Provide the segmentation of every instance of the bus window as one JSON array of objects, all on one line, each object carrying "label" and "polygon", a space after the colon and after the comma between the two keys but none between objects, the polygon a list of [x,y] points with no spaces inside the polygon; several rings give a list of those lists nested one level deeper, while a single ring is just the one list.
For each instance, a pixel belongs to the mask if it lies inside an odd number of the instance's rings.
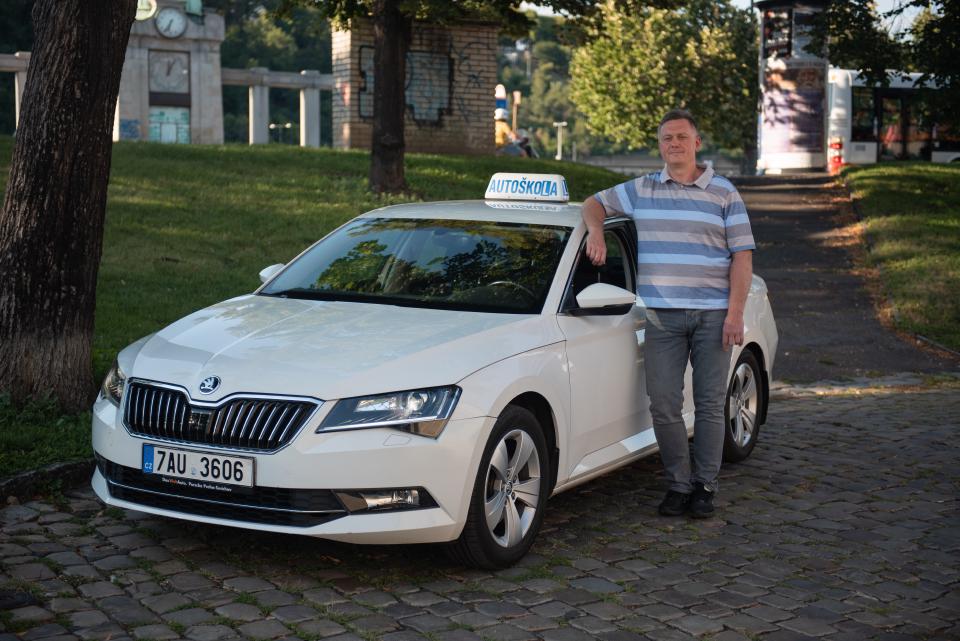
[{"label": "bus window", "polygon": [[934,145],[936,151],[943,152],[960,152],[960,128],[957,127],[946,121],[941,121],[936,124]]},{"label": "bus window", "polygon": [[902,101],[899,97],[882,96],[881,101],[882,117],[880,133],[881,137],[880,160],[892,160],[903,157],[902,117]]},{"label": "bus window", "polygon": [[907,125],[905,138],[907,158],[914,160],[931,160],[933,118],[932,111],[922,91],[911,92],[910,100],[908,104]]},{"label": "bus window", "polygon": [[852,124],[851,141],[872,142],[877,141],[876,130],[874,92],[873,88],[863,87],[853,87],[852,92]]}]

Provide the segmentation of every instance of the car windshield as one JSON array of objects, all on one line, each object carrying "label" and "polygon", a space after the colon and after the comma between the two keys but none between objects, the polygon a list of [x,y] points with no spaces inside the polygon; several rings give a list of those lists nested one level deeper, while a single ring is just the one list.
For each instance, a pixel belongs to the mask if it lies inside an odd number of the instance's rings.
[{"label": "car windshield", "polygon": [[289,266],[281,275],[259,293],[264,295],[323,300],[344,300],[431,308],[504,313],[540,313],[570,230],[555,226],[496,222],[424,219],[362,218],[351,222],[317,244]]}]

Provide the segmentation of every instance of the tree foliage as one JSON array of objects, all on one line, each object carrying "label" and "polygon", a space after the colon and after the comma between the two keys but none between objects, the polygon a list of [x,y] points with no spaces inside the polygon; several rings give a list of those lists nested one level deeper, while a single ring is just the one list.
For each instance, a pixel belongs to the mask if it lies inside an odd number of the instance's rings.
[{"label": "tree foliage", "polygon": [[915,1],[914,5],[924,4],[924,10],[915,22],[911,31],[912,38],[907,44],[909,56],[914,67],[923,74],[921,81],[932,80],[941,88],[934,99],[937,108],[942,117],[954,123],[960,123],[960,0],[947,0],[943,2],[920,3]]},{"label": "tree foliage", "polygon": [[[452,24],[462,20],[484,20],[500,24],[508,33],[522,33],[530,28],[530,19],[519,9],[521,0],[281,0],[280,13],[288,12],[299,6],[312,6],[337,26],[347,26],[352,19],[370,18],[374,28],[374,83],[370,186],[376,192],[397,192],[406,190],[403,165],[405,150],[404,130],[405,97],[403,87],[405,79],[405,58],[409,49],[411,28],[416,20],[438,24]],[[547,0],[544,4],[556,10],[575,15],[590,14],[595,6],[595,0]]]},{"label": "tree foliage", "polygon": [[[543,154],[552,156],[557,147],[557,132],[553,122],[566,121],[568,125],[564,132],[564,157],[569,157],[575,144],[578,156],[623,151],[624,147],[588,131],[585,118],[576,108],[570,98],[570,65],[574,49],[584,40],[583,23],[590,19],[569,20],[561,16],[537,16],[528,14],[536,23],[522,42],[525,47],[514,62],[501,57],[498,74],[499,82],[505,85],[508,94],[515,90],[520,90],[524,98],[519,111],[518,128],[527,131],[535,147]],[[501,47],[513,47],[516,43],[512,38],[504,37],[501,41]]]},{"label": "tree foliage", "polygon": [[[922,73],[915,84],[921,86],[932,80],[941,90],[930,99],[937,103],[937,112],[955,122],[960,121],[960,0],[912,0],[900,3],[885,14],[878,13],[874,0],[847,0],[828,4],[818,18],[808,50],[814,53],[826,49],[832,65],[859,70],[868,82],[887,86],[892,78],[901,72],[913,70]],[[920,10],[919,15],[910,29],[892,34],[882,20],[901,17],[908,10]]]},{"label": "tree foliage", "polygon": [[604,4],[602,16],[603,31],[593,31],[591,41],[576,50],[572,63],[571,99],[586,117],[591,131],[636,148],[656,146],[657,126],[662,115],[671,108],[681,107],[691,110],[697,116],[704,139],[715,146],[749,149],[754,146],[757,100],[757,40],[755,19],[749,11],[737,9],[727,0],[690,0],[675,8],[636,7],[626,10],[614,3]]},{"label": "tree foliage", "polygon": [[[313,7],[297,7],[281,18],[275,13],[280,5],[280,0],[264,0],[255,4],[244,0],[220,0],[206,5],[224,14],[226,24],[225,39],[221,47],[221,63],[226,68],[249,68],[259,66],[281,71],[298,71],[311,68],[326,74],[331,72],[331,40],[329,20]],[[246,87],[223,86],[224,117],[224,139],[229,142],[246,142],[248,138],[248,98]],[[290,122],[297,128],[299,115],[299,92],[292,90],[271,90],[270,95],[270,113],[272,122]],[[321,96],[321,144],[332,143],[331,112],[331,96],[325,91]],[[295,130],[286,134],[286,141],[293,144],[300,138]]]},{"label": "tree foliage", "polygon": [[871,0],[852,0],[829,3],[818,16],[811,31],[811,41],[805,50],[817,56],[826,50],[832,65],[844,68],[858,69],[869,82],[886,85],[889,81],[888,70],[904,69],[906,47],[884,27],[881,16],[875,9],[875,3]]}]

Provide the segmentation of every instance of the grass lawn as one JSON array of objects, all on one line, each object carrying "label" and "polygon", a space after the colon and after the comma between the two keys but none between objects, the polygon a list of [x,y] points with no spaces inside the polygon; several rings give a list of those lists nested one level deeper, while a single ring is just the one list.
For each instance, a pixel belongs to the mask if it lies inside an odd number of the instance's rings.
[{"label": "grass lawn", "polygon": [[960,208],[960,164],[942,165],[924,163],[888,163],[868,167],[848,168],[843,173],[853,192],[864,220],[869,248],[867,254],[868,265],[879,268],[883,293],[891,301],[894,325],[898,328],[924,336],[956,350],[960,350]]},{"label": "grass lawn", "polygon": [[[370,156],[366,152],[280,146],[169,146],[145,143],[119,143],[114,148],[102,261],[99,273],[93,367],[99,381],[121,348],[182,316],[219,301],[252,291],[259,285],[258,272],[267,265],[287,261],[324,234],[354,216],[379,206],[414,200],[482,199],[489,176],[498,170],[565,174],[574,201],[623,180],[619,175],[593,167],[553,161],[510,158],[415,155],[407,156],[407,180],[415,196],[379,198],[365,190]],[[90,456],[89,415],[61,416],[49,405],[18,412],[0,402],[0,478],[50,462]],[[13,143],[10,138],[0,138],[0,187],[5,187]]]}]

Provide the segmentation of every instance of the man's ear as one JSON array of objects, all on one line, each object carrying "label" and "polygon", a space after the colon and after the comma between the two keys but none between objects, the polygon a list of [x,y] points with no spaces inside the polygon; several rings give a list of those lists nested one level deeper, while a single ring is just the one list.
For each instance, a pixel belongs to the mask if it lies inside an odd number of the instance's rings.
[{"label": "man's ear", "polygon": [[699,134],[696,136],[695,143],[695,151],[699,151],[701,149],[702,145],[702,140]]}]

